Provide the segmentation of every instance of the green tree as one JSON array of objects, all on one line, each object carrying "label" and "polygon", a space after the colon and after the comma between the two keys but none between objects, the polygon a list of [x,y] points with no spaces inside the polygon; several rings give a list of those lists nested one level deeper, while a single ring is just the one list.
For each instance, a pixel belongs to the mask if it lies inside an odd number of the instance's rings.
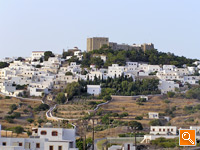
[{"label": "green tree", "polygon": [[39,106],[34,108],[35,111],[44,111],[49,109],[49,105],[45,104],[40,104]]},{"label": "green tree", "polygon": [[24,130],[24,128],[20,126],[17,126],[13,128],[13,132],[16,133],[17,133],[17,135],[22,133]]},{"label": "green tree", "polygon": [[51,52],[53,51],[46,51],[44,54],[44,60],[47,61],[48,61],[49,57],[55,57],[55,55]]},{"label": "green tree", "polygon": [[65,73],[66,77],[68,75],[73,75],[71,71],[70,73],[69,71]]},{"label": "green tree", "polygon": [[4,68],[9,66],[9,64],[5,62],[0,62],[0,69]]},{"label": "green tree", "polygon": [[72,99],[74,97],[72,96],[79,95],[81,94],[82,86],[77,82],[71,82],[73,83],[69,83],[66,88],[65,90],[68,96],[68,99]]},{"label": "green tree", "polygon": [[66,102],[66,98],[64,93],[63,92],[59,92],[61,93],[58,93],[55,99],[57,103],[62,104]]},{"label": "green tree", "polygon": [[29,123],[33,123],[34,121],[35,120],[31,118],[27,118],[27,120]]},{"label": "green tree", "polygon": [[138,130],[143,130],[143,127],[141,123],[136,121],[130,121],[129,124],[130,127],[135,129]]}]

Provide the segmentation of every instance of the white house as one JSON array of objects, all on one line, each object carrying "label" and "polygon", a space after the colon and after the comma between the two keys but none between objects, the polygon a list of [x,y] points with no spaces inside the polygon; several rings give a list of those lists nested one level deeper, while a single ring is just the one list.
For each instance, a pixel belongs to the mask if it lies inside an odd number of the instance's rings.
[{"label": "white house", "polygon": [[135,144],[131,143],[124,143],[122,150],[136,150],[136,148]]},{"label": "white house", "polygon": [[176,135],[177,133],[177,127],[175,126],[151,126],[150,129],[150,134],[157,135],[157,134],[164,135]]},{"label": "white house", "polygon": [[13,86],[11,82],[5,81],[1,83],[0,84],[0,91],[5,94],[12,95],[13,95],[16,90],[16,86]]},{"label": "white house", "polygon": [[0,136],[0,150],[79,150],[75,148],[76,146],[76,133],[75,129],[71,129],[53,128],[39,128],[37,129],[33,129],[32,134],[33,135],[29,137],[31,138],[1,138]]},{"label": "white house", "polygon": [[43,82],[31,83],[28,88],[30,92],[30,96],[42,96],[44,94],[49,94],[50,91],[53,87],[53,83],[52,85],[53,80],[52,82],[50,81],[45,81],[47,82]]},{"label": "white house", "polygon": [[91,71],[91,72],[87,74],[87,78],[88,76],[90,81],[91,79],[93,81],[95,79],[95,75],[98,79],[102,79],[103,73],[99,71]]},{"label": "white house", "polygon": [[173,81],[159,81],[158,89],[161,90],[161,93],[165,93],[165,94],[170,91],[173,92],[175,92],[175,89],[178,88],[179,88],[179,84],[177,84]]},{"label": "white house", "polygon": [[31,56],[32,60],[36,59],[37,60],[41,58],[41,57],[45,57],[44,56],[45,51],[33,51]]},{"label": "white house", "polygon": [[195,129],[196,130],[196,134],[200,134],[200,126],[190,126],[190,129]]},{"label": "white house", "polygon": [[196,67],[187,67],[189,72],[189,74],[194,74],[196,70]]},{"label": "white house", "polygon": [[93,95],[99,95],[101,92],[101,86],[99,85],[87,85],[87,93]]},{"label": "white house", "polygon": [[187,68],[176,68],[175,70],[180,76],[184,76],[189,75],[189,72]]},{"label": "white house", "polygon": [[126,67],[126,71],[127,73],[131,73],[136,76],[138,71],[137,69],[138,65],[138,62],[126,62],[126,66],[124,67]]},{"label": "white house", "polygon": [[192,64],[199,65],[200,65],[200,61],[196,61]]},{"label": "white house", "polygon": [[184,75],[183,80],[184,85],[185,83],[194,84],[192,85],[197,84],[198,84],[199,79],[200,81],[200,76],[185,76]]},{"label": "white house", "polygon": [[108,150],[122,150],[122,146],[120,145],[113,145],[109,147]]},{"label": "white house", "polygon": [[112,66],[108,66],[108,74],[107,75],[112,78],[116,77],[114,76],[118,77],[122,76],[123,72],[126,70],[124,66],[120,66],[117,64],[112,64]]},{"label": "white house", "polygon": [[176,72],[177,71],[164,70],[163,71],[157,72],[156,76],[160,79],[163,80],[182,80],[182,77],[180,76],[181,75]]},{"label": "white house", "polygon": [[158,72],[162,70],[162,68],[158,65],[148,65],[148,71],[149,73],[154,72]]},{"label": "white house", "polygon": [[159,113],[155,112],[150,112],[148,113],[149,119],[159,119]]},{"label": "white house", "polygon": [[165,70],[174,71],[176,67],[177,66],[171,65],[163,65],[163,70]]}]

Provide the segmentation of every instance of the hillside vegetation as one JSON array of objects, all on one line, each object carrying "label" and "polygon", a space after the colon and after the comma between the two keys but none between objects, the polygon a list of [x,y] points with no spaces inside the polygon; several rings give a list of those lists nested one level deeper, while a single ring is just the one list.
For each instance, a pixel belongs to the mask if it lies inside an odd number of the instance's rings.
[{"label": "hillside vegetation", "polygon": [[[76,57],[72,57],[69,61],[70,62],[75,62],[79,63],[84,67],[88,67],[92,64],[96,65],[97,68],[103,67],[107,68],[107,67],[112,65],[113,64],[125,65],[127,61],[138,62],[147,62],[152,65],[174,65],[178,67],[182,67],[183,64],[188,64],[186,65],[191,66],[195,59],[190,59],[183,56],[177,56],[172,53],[168,53],[160,52],[156,49],[144,51],[140,50],[128,50],[130,51],[123,50],[119,50],[115,51],[106,46],[103,46],[102,48],[98,50],[94,50],[90,52],[84,52],[83,55],[83,60],[79,61]],[[101,59],[100,57],[92,57],[95,55],[103,55],[107,56],[107,59],[105,63]],[[68,55],[72,55],[68,52],[64,52],[63,55],[65,57]]]}]

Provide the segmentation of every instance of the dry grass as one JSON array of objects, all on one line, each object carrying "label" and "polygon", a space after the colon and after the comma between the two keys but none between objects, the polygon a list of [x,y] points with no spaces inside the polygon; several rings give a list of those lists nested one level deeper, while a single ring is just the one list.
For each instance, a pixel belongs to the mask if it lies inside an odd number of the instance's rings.
[{"label": "dry grass", "polygon": [[[136,104],[136,100],[133,100],[125,98],[116,98],[111,102],[107,105],[105,105],[101,107],[104,111],[110,111],[118,113],[126,112],[130,113],[128,117],[121,119],[125,121],[133,120],[137,116],[143,116],[144,119],[140,121],[143,125],[148,127],[149,126],[148,124],[150,120],[147,115],[149,112],[153,112],[164,113],[167,108],[171,108],[175,106],[177,108],[174,112],[174,118],[172,118],[170,122],[172,126],[173,125],[180,127],[185,127],[189,125],[199,125],[195,123],[197,120],[200,124],[200,117],[198,116],[198,112],[197,112],[193,114],[188,114],[182,109],[186,106],[194,106],[198,104],[200,104],[200,101],[193,99],[181,99],[177,98],[167,99],[171,102],[169,104],[165,103],[163,98],[159,96],[157,96],[152,98],[148,101],[143,103],[145,105],[140,105]],[[185,120],[189,118],[194,118],[195,122],[191,123],[185,123]],[[125,110],[122,110],[124,106]]]},{"label": "dry grass", "polygon": [[[29,110],[28,106],[30,105],[33,108],[41,104],[41,102],[37,101],[22,100],[15,98],[5,99],[4,96],[0,96],[3,97],[0,101],[0,124],[1,124],[3,129],[7,128],[11,128],[17,126],[22,126],[26,129],[30,129],[32,125],[25,120],[28,118],[33,118],[35,117],[32,111],[27,112],[29,113],[24,113],[23,110],[25,109]],[[18,119],[14,119],[14,123],[9,123],[4,120],[4,118],[6,115],[10,115],[7,113],[10,111],[10,107],[12,104],[16,104],[18,107],[18,109],[13,112],[19,112],[21,115],[22,116]],[[19,104],[23,104],[20,106],[19,108]]]},{"label": "dry grass", "polygon": [[92,111],[93,109],[90,104],[89,106],[88,103],[90,101],[96,101],[98,102],[103,100],[74,100],[68,104],[63,105],[59,105],[57,111],[58,109],[58,113],[54,114],[55,116],[63,118],[71,118],[69,119],[78,118],[76,119],[82,118],[86,113],[87,115],[88,111]]}]

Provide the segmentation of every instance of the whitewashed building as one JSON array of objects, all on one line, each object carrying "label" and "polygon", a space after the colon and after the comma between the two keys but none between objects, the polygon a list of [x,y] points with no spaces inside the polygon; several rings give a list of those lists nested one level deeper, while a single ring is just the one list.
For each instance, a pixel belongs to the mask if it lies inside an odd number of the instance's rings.
[{"label": "whitewashed building", "polygon": [[41,58],[41,57],[45,57],[44,56],[45,51],[33,51],[31,56],[32,60],[36,59],[37,60]]},{"label": "whitewashed building", "polygon": [[177,133],[177,127],[175,126],[151,126],[150,129],[150,134],[157,135],[157,134],[162,135],[176,135]]},{"label": "whitewashed building", "polygon": [[161,93],[165,93],[166,94],[168,92],[175,92],[175,89],[178,88],[179,88],[179,84],[177,84],[173,81],[159,81],[158,89],[161,90]]},{"label": "whitewashed building", "polygon": [[126,70],[124,66],[120,66],[117,64],[112,64],[112,66],[109,66],[108,69],[108,74],[107,75],[112,78],[116,77],[114,76],[118,77],[122,76],[123,72]]},{"label": "whitewashed building", "polygon": [[33,130],[32,135],[30,138],[6,138],[0,137],[0,150],[78,150],[76,147],[76,133],[75,129],[71,129],[53,128],[39,128]]},{"label": "whitewashed building", "polygon": [[148,113],[149,119],[159,119],[159,113],[155,112],[150,112]]},{"label": "whitewashed building", "polygon": [[99,85],[87,85],[87,93],[93,95],[99,95],[101,92],[101,86]]}]

